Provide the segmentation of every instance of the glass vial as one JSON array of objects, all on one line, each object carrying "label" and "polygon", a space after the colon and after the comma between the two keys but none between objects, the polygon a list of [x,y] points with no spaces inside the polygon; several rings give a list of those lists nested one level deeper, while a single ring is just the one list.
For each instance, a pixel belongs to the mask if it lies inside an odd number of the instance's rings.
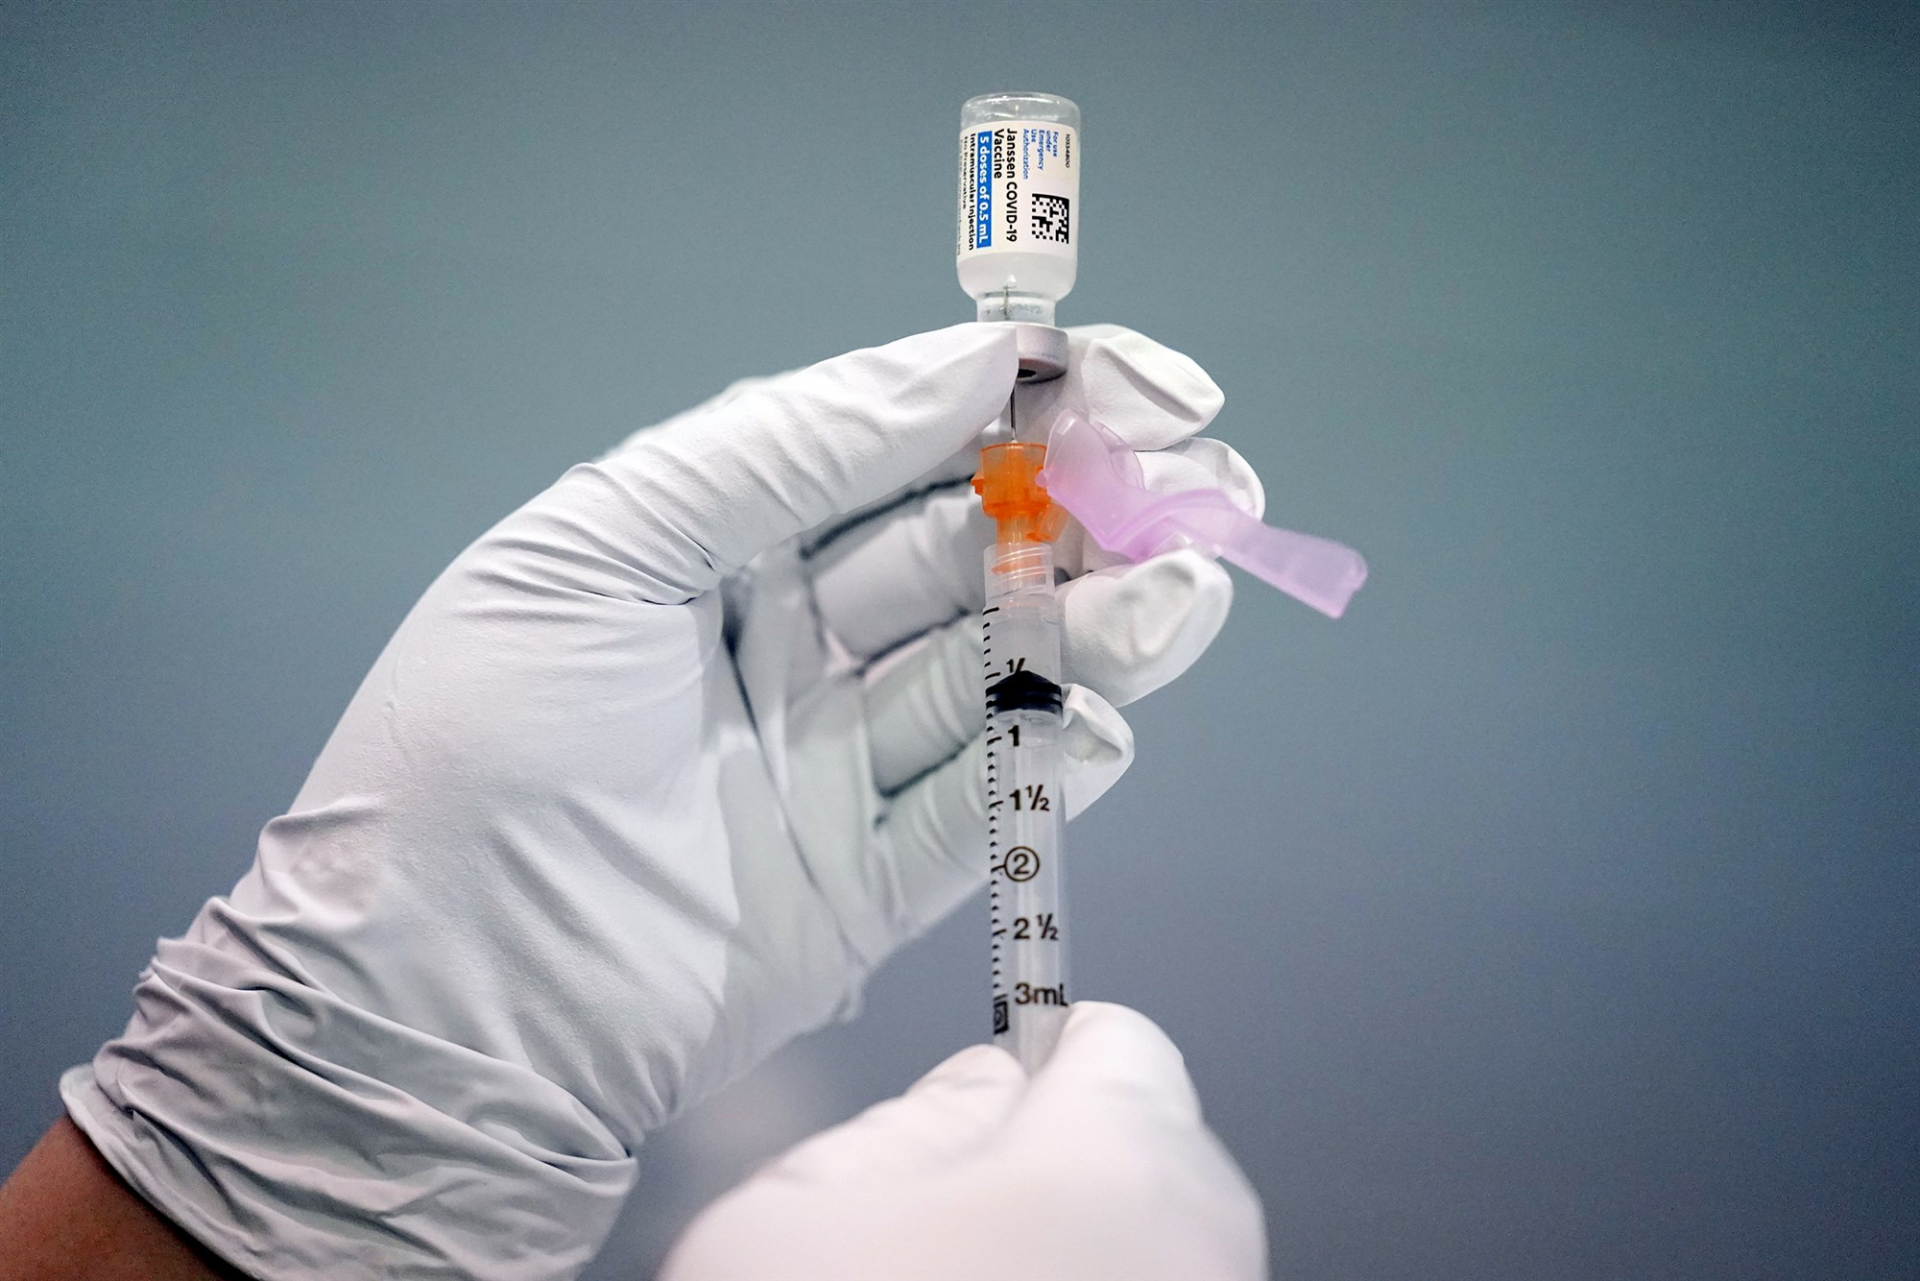
[{"label": "glass vial", "polygon": [[1051,94],[1007,92],[976,97],[963,104],[959,152],[957,267],[961,287],[976,301],[978,320],[1055,324],[1055,304],[1072,289],[1076,276],[1079,233],[1080,111],[1072,101]]}]

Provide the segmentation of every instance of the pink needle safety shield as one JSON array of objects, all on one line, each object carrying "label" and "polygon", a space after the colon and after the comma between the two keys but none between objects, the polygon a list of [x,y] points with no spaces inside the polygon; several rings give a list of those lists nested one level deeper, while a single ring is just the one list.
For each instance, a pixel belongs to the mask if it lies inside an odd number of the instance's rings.
[{"label": "pink needle safety shield", "polygon": [[1146,488],[1135,451],[1108,430],[1068,410],[1057,419],[1049,435],[1044,467],[1037,478],[1051,498],[1074,516],[1100,547],[1136,561],[1189,544],[1217,555],[1331,618],[1339,618],[1368,575],[1365,560],[1353,549],[1325,539],[1268,526],[1237,508],[1223,491],[1208,487],[1161,495]]}]

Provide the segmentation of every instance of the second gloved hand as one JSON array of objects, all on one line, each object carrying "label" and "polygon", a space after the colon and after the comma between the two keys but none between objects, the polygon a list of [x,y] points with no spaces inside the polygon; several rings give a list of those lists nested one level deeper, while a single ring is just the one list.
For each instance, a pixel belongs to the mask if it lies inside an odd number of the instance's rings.
[{"label": "second gloved hand", "polygon": [[1058,1281],[1254,1281],[1265,1276],[1265,1237],[1260,1205],[1240,1169],[1201,1120],[1199,1103],[1177,1047],[1147,1018],[1122,1006],[1082,1001],[1074,1006],[1057,1049],[1030,1083],[1013,1057],[992,1046],[973,1046],[950,1058],[901,1095],[795,1147],[710,1206],[690,1226],[662,1270],[662,1281],[973,1281],[979,1278]]},{"label": "second gloved hand", "polygon": [[[126,1034],[63,1084],[69,1109],[110,1162],[151,1201],[218,1252],[256,1275],[565,1275],[589,1258],[631,1183],[642,1136],[804,1031],[851,1009],[870,969],[983,880],[978,629],[985,524],[965,487],[975,435],[1003,408],[1016,377],[1009,333],[961,325],[743,386],[572,471],[461,554],[410,613],[362,685],[289,812],[263,831],[254,867],[227,898],[209,902],[184,939],[161,943]],[[1115,709],[1191,664],[1222,623],[1231,593],[1223,570],[1194,553],[1082,576],[1065,591],[1070,813],[1107,787],[1131,758],[1131,735]],[[1142,460],[1165,485],[1224,484],[1258,507],[1258,483],[1226,447],[1191,438],[1219,407],[1219,391],[1190,361],[1123,329],[1076,332],[1073,374],[1052,390],[1155,452]]]}]

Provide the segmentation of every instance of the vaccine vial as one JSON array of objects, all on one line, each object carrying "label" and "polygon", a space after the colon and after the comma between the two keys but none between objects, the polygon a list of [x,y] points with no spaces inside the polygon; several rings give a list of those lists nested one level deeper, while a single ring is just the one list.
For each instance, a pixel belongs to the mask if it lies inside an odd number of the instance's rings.
[{"label": "vaccine vial", "polygon": [[1080,111],[1066,98],[1041,93],[1007,92],[977,96],[963,104],[959,152],[957,271],[962,288],[977,302],[977,320],[1055,325],[1055,304],[1072,289],[1076,276],[1079,233]]}]

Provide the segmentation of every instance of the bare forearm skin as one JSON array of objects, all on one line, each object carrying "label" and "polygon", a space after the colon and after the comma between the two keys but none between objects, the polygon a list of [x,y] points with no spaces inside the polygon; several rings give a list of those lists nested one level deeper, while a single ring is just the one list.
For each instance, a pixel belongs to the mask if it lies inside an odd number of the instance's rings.
[{"label": "bare forearm skin", "polygon": [[204,1251],[125,1185],[68,1117],[60,1117],[0,1189],[0,1281],[243,1281],[243,1275]]}]

